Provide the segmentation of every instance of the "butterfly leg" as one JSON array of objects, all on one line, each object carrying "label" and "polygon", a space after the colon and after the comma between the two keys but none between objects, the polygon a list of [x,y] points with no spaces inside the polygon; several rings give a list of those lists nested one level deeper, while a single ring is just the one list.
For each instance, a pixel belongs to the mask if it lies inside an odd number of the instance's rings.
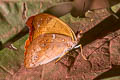
[{"label": "butterfly leg", "polygon": [[87,60],[87,58],[83,55],[82,50],[82,45],[80,44],[74,47],[75,48],[80,48],[81,52],[80,52],[84,60]]},{"label": "butterfly leg", "polygon": [[[82,45],[80,44],[74,47],[74,49],[75,49],[80,47],[81,51],[82,52],[80,52],[84,60],[87,60],[87,58],[83,55],[82,50]],[[62,57],[68,53],[70,52],[68,50],[65,54],[64,52],[64,55],[63,55],[56,60],[55,63],[57,63]]]},{"label": "butterfly leg", "polygon": [[68,51],[66,52],[62,55],[62,56],[58,58],[55,62],[56,63],[65,55],[70,52]]}]

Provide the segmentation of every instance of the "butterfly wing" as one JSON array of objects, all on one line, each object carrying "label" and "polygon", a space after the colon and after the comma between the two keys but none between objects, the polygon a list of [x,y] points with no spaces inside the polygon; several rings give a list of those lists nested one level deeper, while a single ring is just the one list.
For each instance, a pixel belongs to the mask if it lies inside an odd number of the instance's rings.
[{"label": "butterfly wing", "polygon": [[75,43],[72,41],[72,38],[64,35],[58,34],[41,34],[43,35],[39,35],[37,38],[32,41],[32,43],[31,43],[26,51],[25,58],[24,62],[26,67],[29,68],[35,67],[39,65],[45,64],[63,55],[68,49],[72,48]]},{"label": "butterfly wing", "polygon": [[61,34],[71,37],[74,41],[76,38],[76,37],[74,33],[70,27],[62,21],[54,16],[50,15],[51,14],[42,13],[40,14],[38,14],[34,16],[32,16],[27,20],[26,24],[30,29],[30,36],[34,37],[32,38],[34,39],[41,34],[48,33],[54,33]]},{"label": "butterfly wing", "polygon": [[42,13],[43,14],[38,14],[29,18],[26,23],[26,24],[29,28],[30,29],[29,33],[29,37],[27,41],[26,40],[25,49],[25,58],[24,62],[26,67],[28,68],[33,67],[40,65],[45,64],[61,56],[65,53],[65,51],[72,47],[75,41],[76,41],[76,37],[74,33],[70,27],[62,21],[54,16],[48,14]]}]

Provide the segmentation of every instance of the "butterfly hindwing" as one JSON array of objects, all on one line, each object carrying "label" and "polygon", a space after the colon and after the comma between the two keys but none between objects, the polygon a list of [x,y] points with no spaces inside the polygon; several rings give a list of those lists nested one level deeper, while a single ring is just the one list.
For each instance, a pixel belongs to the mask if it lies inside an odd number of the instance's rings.
[{"label": "butterfly hindwing", "polygon": [[40,65],[45,64],[61,56],[69,49],[74,45],[74,41],[73,43],[72,38],[64,35],[58,34],[43,34],[39,36],[34,40],[32,42],[29,46],[27,50],[26,49],[25,62],[25,66],[28,67],[34,67]]}]

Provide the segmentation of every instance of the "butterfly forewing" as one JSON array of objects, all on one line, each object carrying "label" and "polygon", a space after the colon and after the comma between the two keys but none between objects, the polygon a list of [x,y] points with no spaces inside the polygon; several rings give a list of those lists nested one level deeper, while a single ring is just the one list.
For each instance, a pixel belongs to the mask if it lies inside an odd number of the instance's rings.
[{"label": "butterfly forewing", "polygon": [[29,25],[30,31],[30,37],[31,35],[33,39],[34,39],[41,34],[48,33],[54,33],[61,34],[71,37],[74,41],[76,38],[76,37],[74,33],[70,27],[62,21],[59,19],[49,14],[44,14],[46,13],[42,14],[43,13],[36,15],[29,18],[27,22],[26,23],[28,27]]}]

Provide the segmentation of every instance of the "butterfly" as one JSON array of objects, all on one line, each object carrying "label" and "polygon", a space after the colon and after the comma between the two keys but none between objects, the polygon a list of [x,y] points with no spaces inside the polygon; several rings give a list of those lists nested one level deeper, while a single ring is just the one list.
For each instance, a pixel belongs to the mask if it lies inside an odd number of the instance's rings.
[{"label": "butterfly", "polygon": [[29,37],[26,41],[25,46],[25,51],[24,56],[25,54],[24,60],[24,64],[26,68],[31,68],[36,67],[40,65],[46,64],[58,58],[58,60],[62,57],[72,49],[76,47],[77,47],[77,42],[78,42],[74,32],[73,31],[70,27],[61,20],[56,17],[49,14],[43,13],[41,13],[34,16],[32,16],[27,20],[26,24],[29,28]]}]

